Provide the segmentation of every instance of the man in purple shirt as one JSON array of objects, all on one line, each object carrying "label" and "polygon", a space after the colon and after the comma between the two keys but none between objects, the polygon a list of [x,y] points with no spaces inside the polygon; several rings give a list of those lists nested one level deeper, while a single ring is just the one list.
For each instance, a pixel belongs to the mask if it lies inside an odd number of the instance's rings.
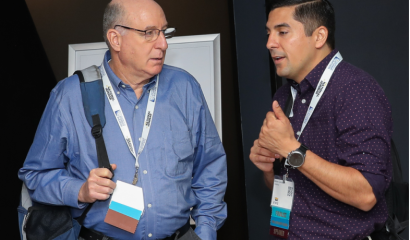
[{"label": "man in purple shirt", "polygon": [[[268,112],[259,136],[251,150],[250,159],[259,169],[263,171],[266,185],[272,190],[274,179],[273,162],[277,159],[281,159],[281,175],[286,174],[285,161],[292,166],[288,169],[289,177],[293,179],[295,186],[294,200],[289,222],[289,239],[363,239],[383,227],[388,215],[384,195],[391,179],[390,143],[392,131],[391,108],[382,89],[370,75],[343,60],[337,65],[327,84],[318,84],[324,77],[323,73],[338,52],[335,48],[334,32],[336,27],[333,8],[327,0],[280,0],[266,6],[270,12],[266,26],[268,36],[267,47],[275,64],[278,75],[287,78],[289,82],[276,91],[272,107],[274,112]],[[314,95],[320,91],[324,92],[307,121],[305,117]],[[293,106],[288,120],[282,109],[293,90]],[[297,149],[299,153],[299,165],[292,164]],[[303,121],[308,122],[302,130]]]}]

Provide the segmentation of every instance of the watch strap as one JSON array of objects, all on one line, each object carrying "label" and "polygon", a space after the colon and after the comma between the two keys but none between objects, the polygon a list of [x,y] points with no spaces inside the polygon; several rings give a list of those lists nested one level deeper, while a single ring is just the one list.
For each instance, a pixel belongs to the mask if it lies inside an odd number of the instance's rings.
[{"label": "watch strap", "polygon": [[297,150],[301,151],[304,155],[306,155],[306,151],[310,149],[309,148],[303,144],[301,144],[301,145]]}]

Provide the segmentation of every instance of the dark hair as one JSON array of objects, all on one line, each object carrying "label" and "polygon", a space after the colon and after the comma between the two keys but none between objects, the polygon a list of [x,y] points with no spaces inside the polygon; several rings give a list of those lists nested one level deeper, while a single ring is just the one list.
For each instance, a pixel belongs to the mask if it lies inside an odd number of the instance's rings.
[{"label": "dark hair", "polygon": [[326,43],[330,46],[331,50],[335,48],[335,15],[334,10],[330,2],[326,0],[267,0],[266,7],[267,15],[272,11],[277,8],[284,7],[296,6],[293,18],[297,21],[301,22],[304,26],[305,36],[311,36],[316,29],[321,26],[325,26],[328,30],[328,37]]}]

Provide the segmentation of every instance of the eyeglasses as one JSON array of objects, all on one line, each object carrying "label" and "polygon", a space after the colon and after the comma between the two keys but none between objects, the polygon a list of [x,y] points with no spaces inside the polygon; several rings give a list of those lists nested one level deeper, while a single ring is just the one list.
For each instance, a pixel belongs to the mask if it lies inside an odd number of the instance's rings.
[{"label": "eyeglasses", "polygon": [[174,35],[176,31],[176,28],[168,28],[163,30],[157,29],[142,30],[136,29],[133,28],[120,25],[115,25],[114,28],[118,27],[117,26],[125,28],[125,29],[134,30],[139,32],[143,32],[146,40],[149,42],[155,41],[158,37],[160,34],[162,31],[165,37],[166,38],[172,38]]}]

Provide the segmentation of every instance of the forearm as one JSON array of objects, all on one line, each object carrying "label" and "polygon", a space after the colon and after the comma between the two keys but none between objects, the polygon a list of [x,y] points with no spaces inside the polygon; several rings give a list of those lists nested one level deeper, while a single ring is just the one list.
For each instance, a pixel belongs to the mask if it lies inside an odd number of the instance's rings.
[{"label": "forearm", "polygon": [[80,189],[84,181],[79,179],[68,176],[68,174],[65,169],[59,169],[43,171],[28,170],[28,169],[23,167],[19,172],[19,178],[25,183],[27,187],[30,191],[30,195],[33,200],[38,202],[55,205],[63,205],[78,208],[84,207],[83,203],[79,203],[77,197]]},{"label": "forearm", "polygon": [[274,171],[272,168],[272,170],[267,172],[263,172],[264,176],[264,180],[267,187],[271,190],[273,190],[274,175]]},{"label": "forearm", "polygon": [[371,210],[377,201],[374,194],[371,186],[364,176],[357,170],[351,167],[347,167],[332,163],[318,156],[311,151],[307,151],[306,155],[305,162],[299,169],[300,171],[320,188],[329,195],[338,200],[362,210],[367,211]]}]

